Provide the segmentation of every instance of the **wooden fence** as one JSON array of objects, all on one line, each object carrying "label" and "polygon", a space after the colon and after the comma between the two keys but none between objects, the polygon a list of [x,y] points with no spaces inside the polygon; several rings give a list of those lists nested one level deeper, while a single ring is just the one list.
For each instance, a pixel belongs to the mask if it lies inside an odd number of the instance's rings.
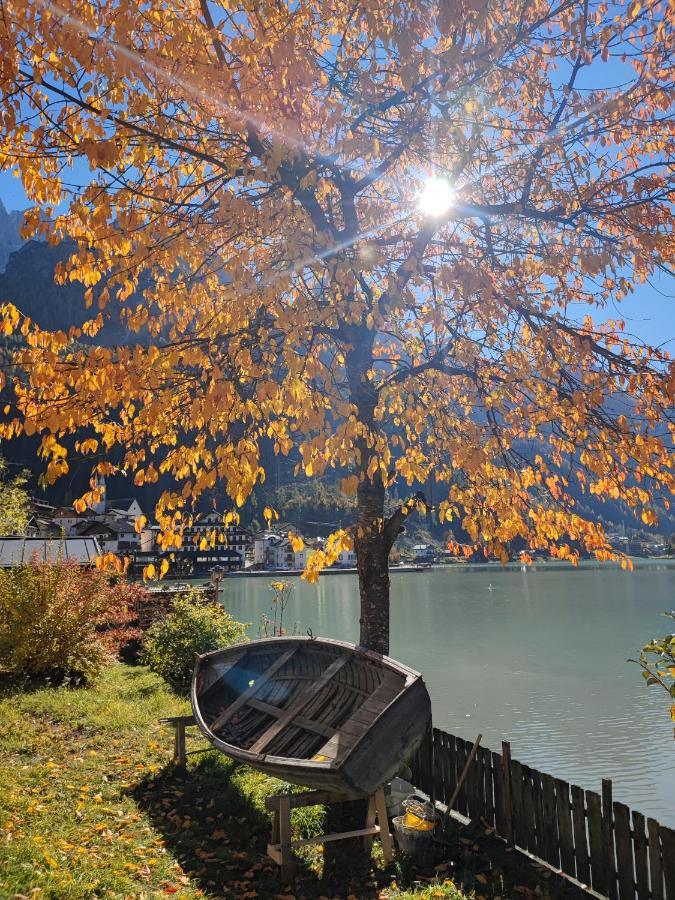
[{"label": "wooden fence", "polygon": [[[479,746],[475,760],[453,806],[456,811],[472,819],[483,819],[503,838],[612,900],[675,900],[675,832],[612,799],[612,781],[602,780],[602,796],[535,770],[511,758],[509,743],[503,742],[501,754]],[[440,802],[447,804],[473,744],[435,728],[416,756],[413,765],[413,781],[417,786]]]}]

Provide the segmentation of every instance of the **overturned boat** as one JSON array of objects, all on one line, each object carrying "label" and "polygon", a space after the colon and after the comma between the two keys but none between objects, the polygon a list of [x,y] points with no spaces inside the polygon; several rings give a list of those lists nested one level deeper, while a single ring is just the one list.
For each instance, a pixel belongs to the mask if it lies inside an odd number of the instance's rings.
[{"label": "overturned boat", "polygon": [[227,755],[278,778],[305,786],[351,794],[369,794],[394,776],[420,745],[431,722],[431,701],[420,674],[391,659],[341,641],[295,636],[257,640],[209,653],[198,658],[193,675],[191,697],[194,715],[199,728],[213,745]]}]

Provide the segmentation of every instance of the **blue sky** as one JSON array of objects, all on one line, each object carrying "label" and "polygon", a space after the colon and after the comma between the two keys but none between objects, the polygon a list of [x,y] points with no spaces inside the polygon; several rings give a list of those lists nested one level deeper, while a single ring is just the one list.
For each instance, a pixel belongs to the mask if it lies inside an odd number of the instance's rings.
[{"label": "blue sky", "polygon": [[[662,275],[654,278],[650,284],[639,285],[633,295],[618,304],[612,304],[604,310],[590,310],[582,305],[578,307],[579,318],[590,311],[596,321],[608,318],[623,318],[626,323],[626,332],[657,346],[666,346],[675,356],[675,278]],[[618,49],[605,63],[598,60],[580,72],[575,86],[582,91],[605,88],[618,89],[635,79],[635,73],[630,64],[620,60]],[[20,180],[10,172],[0,172],[0,197],[7,210],[23,210],[31,205],[26,197]],[[87,160],[76,160],[72,167],[72,180],[79,184],[86,184],[92,175]],[[560,59],[558,74],[561,83],[566,82],[569,76],[570,60]]]},{"label": "blue sky", "polygon": [[[650,343],[658,345],[666,344],[675,356],[675,279],[662,276],[653,280],[652,284],[640,285],[633,296],[618,304],[608,307],[604,315],[593,310],[594,319],[620,317],[626,321],[626,331]],[[7,171],[0,174],[0,197],[7,210],[27,209],[31,204],[26,197],[20,180]],[[81,162],[83,179],[90,176],[88,164]],[[580,316],[589,311],[579,306]]]}]

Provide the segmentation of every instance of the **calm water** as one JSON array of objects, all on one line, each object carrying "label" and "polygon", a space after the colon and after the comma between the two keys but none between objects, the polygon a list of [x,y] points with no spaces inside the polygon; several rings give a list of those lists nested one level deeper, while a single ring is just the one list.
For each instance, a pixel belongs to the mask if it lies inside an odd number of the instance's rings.
[{"label": "calm water", "polygon": [[[675,607],[675,563],[639,562],[633,574],[611,567],[582,566],[577,570],[544,564],[527,571],[497,567],[450,568],[392,575],[391,655],[422,672],[430,691],[436,726],[471,740],[481,731],[485,745],[498,750],[502,739],[511,740],[513,756],[530,765],[598,792],[602,776],[614,779],[614,797],[670,826],[675,825],[675,745],[666,694],[655,687],[646,689],[638,667],[627,662],[649,638],[667,633],[672,622],[659,614]],[[354,641],[358,635],[358,599],[355,575],[323,577],[318,585],[308,585],[296,578],[283,624],[302,632]],[[260,615],[270,610],[269,578],[232,578],[225,581],[225,606],[237,619],[253,623],[249,632],[256,637]]]}]

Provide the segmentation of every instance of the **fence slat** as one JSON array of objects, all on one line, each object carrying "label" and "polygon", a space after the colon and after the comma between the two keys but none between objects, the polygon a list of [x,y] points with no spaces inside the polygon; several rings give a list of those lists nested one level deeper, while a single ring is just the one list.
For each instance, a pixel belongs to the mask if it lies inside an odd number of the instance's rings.
[{"label": "fence slat", "polygon": [[[457,769],[457,776],[459,779],[467,760],[466,742],[461,739],[457,738],[455,742],[455,749]],[[467,776],[458,796],[458,808],[460,812],[470,818],[469,801],[469,776]]]},{"label": "fence slat", "polygon": [[521,763],[512,759],[511,768],[511,784],[513,800],[513,808],[515,841],[518,846],[525,848],[526,846],[525,815],[523,805],[523,775]]},{"label": "fence slat", "polygon": [[609,890],[607,871],[606,849],[604,834],[602,812],[600,796],[594,792],[586,791],[586,800],[590,849],[592,888],[602,894],[609,895]]},{"label": "fence slat", "polygon": [[632,814],[633,842],[635,865],[636,887],[638,900],[649,900],[650,895],[649,886],[649,871],[647,849],[647,840],[645,830],[645,816],[633,810]]},{"label": "fence slat", "polygon": [[556,801],[555,779],[547,774],[542,774],[542,802],[544,847],[545,855],[544,859],[556,868],[560,867],[559,839],[558,835]]},{"label": "fence slat", "polygon": [[485,805],[484,772],[483,759],[481,755],[476,753],[472,767],[474,771],[474,809],[473,818],[478,819],[484,817]]},{"label": "fence slat", "polygon": [[492,766],[492,758],[490,752],[483,747],[479,747],[478,751],[483,761],[485,800],[485,817],[489,824],[494,827],[495,821],[494,792]]},{"label": "fence slat", "polygon": [[544,833],[545,827],[543,804],[542,773],[531,768],[530,772],[533,788],[533,802],[536,828],[535,839],[535,853],[540,859],[545,859],[546,855],[546,846]]},{"label": "fence slat", "polygon": [[536,829],[532,780],[531,771],[528,766],[522,766],[523,825],[524,837],[524,848],[532,853],[536,853],[536,843],[535,839]]},{"label": "fence slat", "polygon": [[454,757],[454,742],[449,735],[443,734],[442,757],[442,767],[444,786],[444,802],[447,804],[456,785],[456,781]]},{"label": "fence slat", "polygon": [[445,765],[445,734],[442,732],[435,732],[434,737],[434,766],[433,779],[436,799],[445,802],[445,796],[446,790],[444,773]]},{"label": "fence slat", "polygon": [[574,834],[576,873],[576,877],[582,884],[590,885],[590,874],[588,844],[586,826],[585,803],[585,795],[583,789],[575,785],[571,785],[573,830]]},{"label": "fence slat", "polygon": [[657,821],[649,817],[647,821],[648,828],[649,850],[650,875],[651,895],[653,900],[664,900],[663,883],[663,871],[661,861],[661,851],[659,831],[659,825]]},{"label": "fence slat", "polygon": [[671,898],[675,897],[675,831],[663,826],[659,826],[659,832],[661,840],[663,873],[665,878],[665,893],[667,898]]},{"label": "fence slat", "polygon": [[602,778],[602,801],[603,833],[606,867],[606,875],[610,900],[617,900],[618,895],[617,886],[617,879],[615,862],[613,812],[612,789],[612,779]]},{"label": "fence slat", "polygon": [[555,779],[556,797],[556,811],[559,841],[560,859],[560,866],[565,873],[575,876],[574,845],[570,801],[569,796],[569,785],[561,779]]},{"label": "fence slat", "polygon": [[493,777],[495,812],[495,827],[499,835],[504,836],[505,830],[502,776],[501,755],[491,751],[492,773]]},{"label": "fence slat", "polygon": [[614,824],[614,837],[616,852],[616,869],[618,881],[618,893],[620,900],[634,900],[635,894],[635,886],[632,845],[630,829],[630,811],[623,803],[613,802]]}]

